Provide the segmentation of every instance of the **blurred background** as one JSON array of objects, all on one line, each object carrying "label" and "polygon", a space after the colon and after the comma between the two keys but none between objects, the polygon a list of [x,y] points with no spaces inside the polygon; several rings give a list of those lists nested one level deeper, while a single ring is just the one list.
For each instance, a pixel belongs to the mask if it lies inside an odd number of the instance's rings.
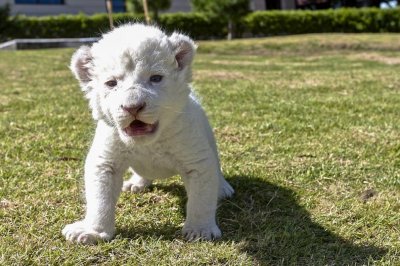
[{"label": "blurred background", "polygon": [[[66,14],[76,14],[82,12],[86,14],[92,14],[106,12],[106,5],[105,1],[99,0],[87,0],[83,1],[77,0],[0,0],[0,5],[10,4],[12,15],[21,14],[36,16]],[[273,10],[318,9],[324,9],[346,7],[379,7],[384,8],[395,7],[398,1],[378,0],[249,0],[249,8],[254,11],[267,10]],[[178,12],[190,12],[196,9],[200,2],[212,2],[210,1],[171,0],[149,0],[148,2],[151,9],[154,10],[171,13]],[[143,12],[142,7],[141,0],[112,0],[113,12]],[[222,1],[212,1],[217,3]]]}]

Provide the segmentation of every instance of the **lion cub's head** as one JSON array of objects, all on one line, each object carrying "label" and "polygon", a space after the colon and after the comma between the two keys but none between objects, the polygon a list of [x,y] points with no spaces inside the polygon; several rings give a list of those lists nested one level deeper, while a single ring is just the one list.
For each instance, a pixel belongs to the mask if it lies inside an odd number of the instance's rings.
[{"label": "lion cub's head", "polygon": [[106,34],[97,42],[90,47],[84,45],[72,55],[71,69],[75,76],[79,80],[81,87],[89,101],[93,116],[97,120],[101,119],[117,129],[120,137],[125,143],[146,142],[156,139],[162,130],[167,126],[180,114],[188,99],[190,88],[188,84],[191,80],[191,65],[195,52],[195,45],[189,37],[176,33],[168,36],[156,27],[139,24],[128,24],[117,28]]}]

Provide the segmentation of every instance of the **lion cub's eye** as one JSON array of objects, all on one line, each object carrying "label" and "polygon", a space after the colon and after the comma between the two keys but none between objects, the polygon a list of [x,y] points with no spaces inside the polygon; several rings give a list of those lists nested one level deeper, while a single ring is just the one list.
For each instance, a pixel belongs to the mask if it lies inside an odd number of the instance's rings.
[{"label": "lion cub's eye", "polygon": [[116,86],[117,84],[117,80],[110,80],[104,83],[109,87],[111,87],[111,88]]},{"label": "lion cub's eye", "polygon": [[158,83],[162,81],[161,80],[163,79],[163,76],[159,75],[154,75],[150,77],[150,82]]}]

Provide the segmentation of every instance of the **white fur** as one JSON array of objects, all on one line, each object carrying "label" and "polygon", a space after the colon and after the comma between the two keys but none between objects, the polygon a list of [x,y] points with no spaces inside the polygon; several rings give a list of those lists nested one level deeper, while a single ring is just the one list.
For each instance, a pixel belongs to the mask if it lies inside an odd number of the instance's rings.
[{"label": "white fur", "polygon": [[[121,190],[136,192],[143,190],[154,178],[165,178],[178,174],[182,177],[188,196],[186,220],[183,229],[183,235],[189,240],[203,239],[208,240],[220,237],[221,232],[217,225],[215,216],[218,198],[230,197],[233,193],[233,189],[222,176],[214,137],[205,113],[191,91],[191,66],[196,47],[189,37],[176,33],[168,36],[157,28],[140,24],[126,24],[104,35],[102,39],[91,47],[83,46],[72,56],[71,69],[80,83],[81,87],[89,101],[93,116],[97,123],[96,133],[85,164],[86,215],[84,219],[68,225],[61,231],[67,240],[87,244],[95,243],[101,240],[111,240],[115,232],[115,206]],[[141,136],[129,136],[123,131],[135,118],[120,106],[130,106],[145,102],[146,106],[136,115],[137,119],[149,124],[158,123],[158,128],[153,134]],[[122,176],[129,167],[134,171],[131,179],[123,183]],[[158,83],[150,82],[149,78],[153,75],[163,75],[163,80]],[[111,89],[104,84],[112,78],[119,84]]]}]

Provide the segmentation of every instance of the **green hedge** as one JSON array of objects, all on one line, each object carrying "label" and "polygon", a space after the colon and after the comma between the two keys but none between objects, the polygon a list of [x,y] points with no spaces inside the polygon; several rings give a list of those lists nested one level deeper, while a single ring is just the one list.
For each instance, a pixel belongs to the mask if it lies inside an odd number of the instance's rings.
[{"label": "green hedge", "polygon": [[[250,33],[254,36],[262,36],[307,33],[334,32],[400,32],[400,9],[389,9],[383,10],[371,8],[373,9],[343,9],[316,11],[261,11],[251,13],[242,19],[242,23],[237,28],[244,32]],[[0,27],[0,40],[19,38],[94,37],[109,30],[108,17],[104,14],[89,16],[81,15],[69,15],[42,17],[33,17],[19,16],[8,19],[7,27]],[[227,23],[223,19],[199,13],[177,13],[173,14],[164,14],[160,16],[158,24],[169,32],[177,30],[187,34],[196,39],[224,38],[227,31],[226,27]],[[119,24],[131,21],[144,21],[143,15],[121,14],[114,14],[114,21]]]},{"label": "green hedge", "polygon": [[175,31],[179,31],[187,34],[192,37],[196,39],[209,39],[222,38],[226,36],[227,32],[226,26],[228,22],[215,16],[210,16],[205,14],[199,13],[173,13],[171,14],[165,14],[160,16],[158,24],[169,32]]},{"label": "green hedge", "polygon": [[[77,15],[64,15],[56,16],[36,17],[18,16],[13,18],[8,25],[7,29],[0,33],[0,39],[31,38],[50,38],[97,37],[109,30],[109,22],[107,14],[99,14],[91,16],[81,14]],[[217,18],[197,13],[177,13],[173,14],[167,14],[160,16],[158,24],[163,28],[170,32],[176,30],[187,34],[196,39],[222,38],[225,34],[225,22]],[[135,14],[114,14],[113,18],[116,25],[135,21],[144,22],[144,16]]]},{"label": "green hedge", "polygon": [[[101,14],[90,16],[80,14],[78,15],[62,15],[58,16],[36,17],[19,16],[15,17],[13,21],[6,31],[2,34],[8,39],[21,38],[50,38],[95,37],[100,36],[102,32],[105,32],[109,30],[109,22],[107,14]],[[134,16],[127,14],[115,14],[114,19],[117,24],[132,21],[143,21],[143,16]]]},{"label": "green hedge", "polygon": [[354,33],[365,32],[400,32],[400,9],[389,9],[383,10],[375,8],[363,9],[342,9],[314,11],[263,11],[251,13],[242,20],[248,31],[255,35],[274,35],[291,34],[312,33],[335,32],[350,32]]}]

